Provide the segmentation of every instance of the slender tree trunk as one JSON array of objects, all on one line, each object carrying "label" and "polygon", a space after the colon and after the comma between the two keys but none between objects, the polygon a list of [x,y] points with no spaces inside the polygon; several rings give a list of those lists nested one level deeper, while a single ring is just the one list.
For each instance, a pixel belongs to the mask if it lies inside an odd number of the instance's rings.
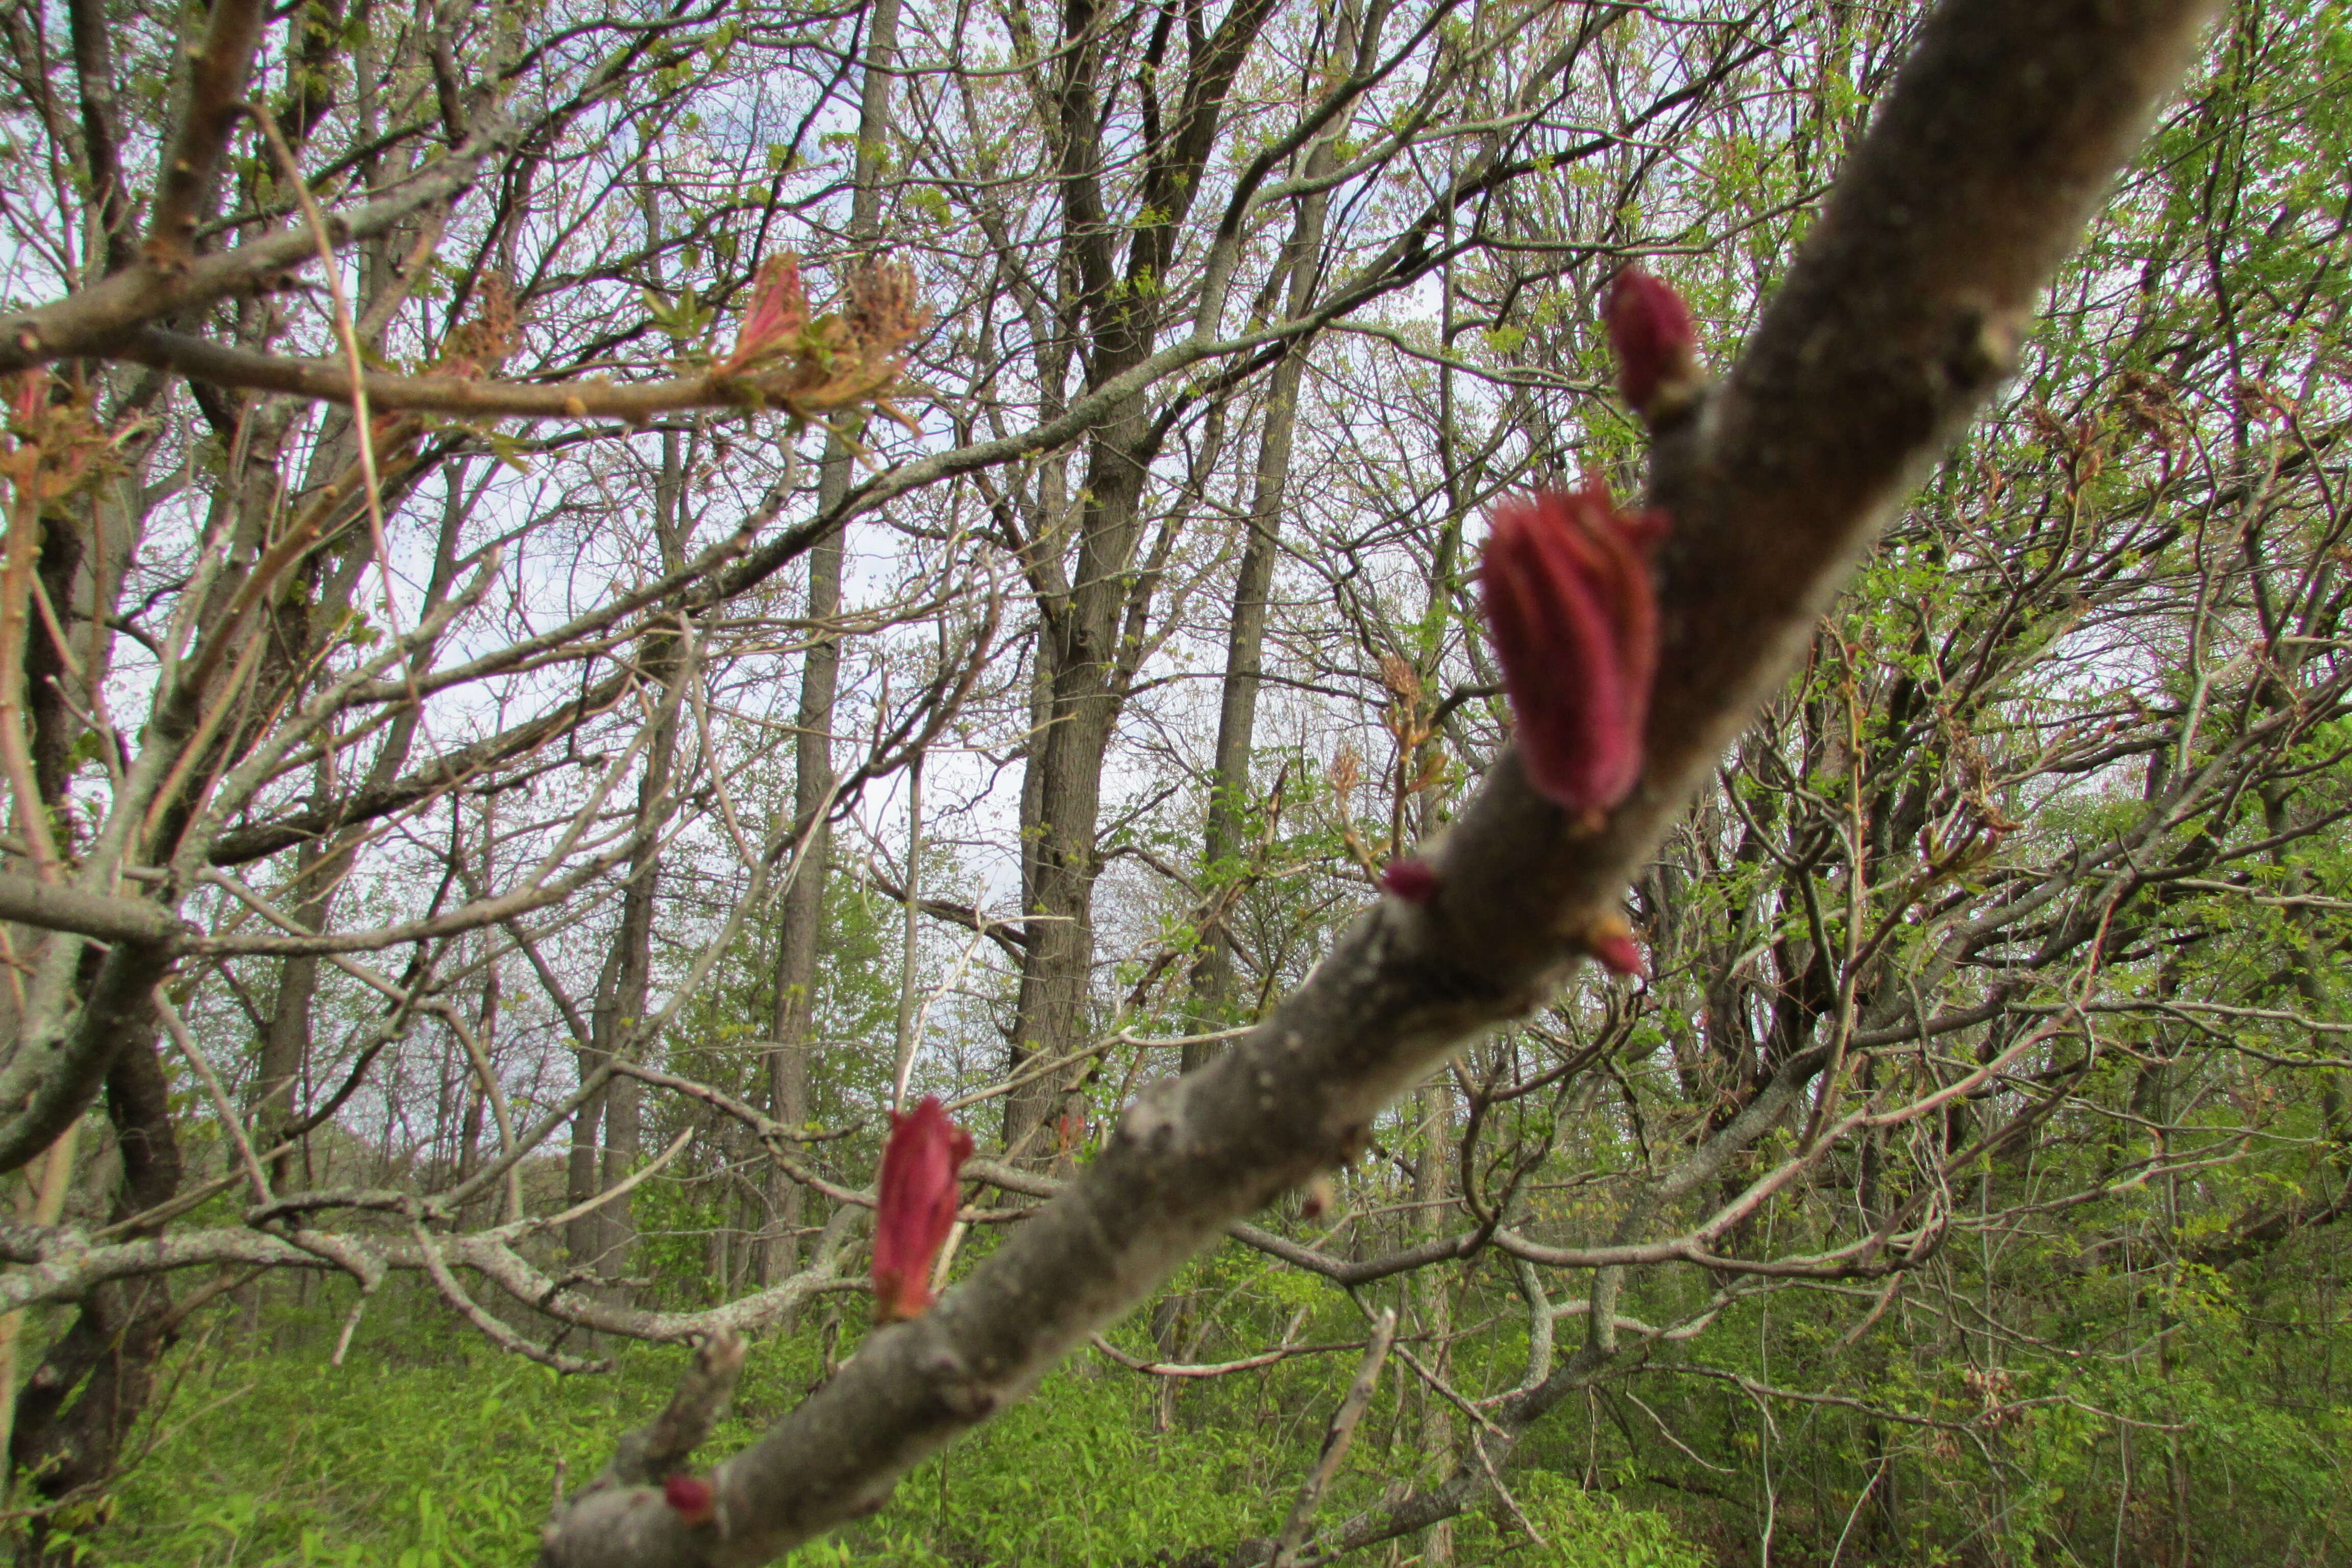
[{"label": "slender tree trunk", "polygon": [[[793,809],[796,822],[816,818],[782,906],[770,1024],[769,1094],[771,1115],[786,1125],[798,1126],[810,1120],[813,1058],[816,1052],[814,1002],[830,853],[830,828],[824,818],[835,784],[832,738],[838,686],[839,644],[820,630],[804,656],[797,721]],[[847,233],[854,266],[871,253],[880,233],[880,178],[885,166],[900,0],[877,0],[869,15],[850,220]],[[761,1260],[765,1280],[774,1284],[797,1267],[804,1194],[789,1177],[777,1171],[770,1178],[772,1210]],[[821,624],[840,613],[843,538],[835,531],[809,552],[807,617]],[[856,454],[838,434],[829,436],[819,475],[819,513],[835,510],[850,489]]]},{"label": "slender tree trunk", "polygon": [[[652,974],[652,938],[660,873],[660,839],[656,831],[633,855],[624,890],[620,922],[600,981],[590,1020],[591,1047],[583,1071],[614,1059],[635,1059],[652,1043],[645,1036]],[[578,1202],[617,1184],[635,1168],[641,1155],[643,1086],[637,1079],[614,1076],[601,1094],[603,1126],[602,1145],[574,1143],[570,1171]],[[649,826],[660,816],[677,751],[678,710],[667,704],[670,688],[688,675],[675,637],[655,632],[643,642],[645,671],[661,686],[664,710],[655,720],[639,784],[637,821]],[[574,1222],[570,1237],[575,1260],[586,1260],[613,1298],[625,1300],[636,1236],[630,1195],[623,1193]],[[684,559],[687,437],[672,430],[664,433],[654,520],[664,571],[675,571]],[[575,1190],[584,1177],[586,1192]]]},{"label": "slender tree trunk", "polygon": [[[606,985],[600,990],[590,1025],[599,1061],[639,1056],[646,1044],[639,1033],[647,1011],[651,970],[651,941],[660,867],[658,851],[650,845],[633,859]],[[642,1151],[642,1086],[636,1079],[617,1076],[608,1082],[604,1097],[604,1128],[596,1190],[610,1189],[635,1169]],[[618,1296],[627,1295],[619,1283],[629,1275],[635,1237],[630,1194],[622,1194],[584,1217],[595,1225],[594,1269],[599,1279]],[[641,808],[649,806],[664,784],[675,745],[674,722],[666,721],[648,752],[646,776],[641,784]]]},{"label": "slender tree trunk", "polygon": [[[1104,592],[1076,591],[1064,635],[1057,638],[1048,722],[1028,764],[1036,773],[1036,854],[1011,1063],[1016,1071],[1036,1061],[1066,1058],[1078,1047],[1087,1026],[1092,956],[1091,895],[1098,868],[1094,841],[1099,809],[1102,768],[1121,706],[1105,647],[1114,630]],[[1044,1131],[1057,1109],[1062,1087],[1055,1074],[1041,1072],[1007,1096],[1004,1137],[1009,1156],[1034,1162],[1048,1153]]]},{"label": "slender tree trunk", "polygon": [[[315,955],[297,954],[281,963],[272,1011],[261,1036],[258,1059],[251,1091],[250,1121],[260,1145],[278,1144],[295,1118],[296,1091],[312,1043],[311,1010],[317,985],[319,961]],[[313,932],[324,930],[333,887],[325,875],[326,847],[315,840],[304,843],[297,851],[295,879],[304,891],[288,910],[295,923]],[[270,1157],[266,1167],[273,1187],[282,1190],[293,1166],[290,1147]]]},{"label": "slender tree trunk", "polygon": [[[1137,574],[1145,484],[1160,439],[1149,401],[1140,394],[1117,403],[1090,434],[1087,479],[1076,521],[1076,554],[1066,594],[1040,595],[1042,658],[1050,663],[1051,690],[1041,734],[1032,734],[1024,791],[1034,789],[1034,860],[1024,893],[1025,941],[1010,1060],[1013,1071],[1071,1056],[1085,1039],[1092,962],[1091,897],[1099,865],[1096,844],[1103,768],[1142,643],[1151,583]],[[1212,37],[1192,36],[1174,130],[1152,153],[1139,180],[1146,208],[1158,216],[1129,235],[1121,276],[1101,185],[1109,159],[1101,140],[1099,14],[1096,0],[1066,0],[1055,90],[1062,173],[1063,263],[1079,289],[1093,342],[1087,384],[1102,387],[1148,358],[1169,315],[1167,279],[1179,233],[1214,143],[1225,89],[1271,11],[1261,0],[1239,0]],[[1051,1152],[1038,1135],[1069,1090],[1057,1072],[1036,1071],[1006,1098],[1004,1132],[1008,1157],[1036,1163]]]},{"label": "slender tree trunk", "polygon": [[463,1109],[455,1153],[452,1162],[453,1180],[463,1183],[479,1165],[478,1154],[486,1106],[486,1098],[478,1075],[467,1070],[461,1100]]},{"label": "slender tree trunk", "polygon": [[[316,955],[296,954],[281,963],[271,1012],[261,1037],[248,1110],[256,1137],[263,1146],[278,1143],[298,1117],[295,1092],[309,1066],[314,1032],[313,1013],[320,961]],[[351,829],[325,841],[307,841],[297,850],[293,896],[287,910],[294,923],[312,932],[325,931],[336,893],[367,836],[364,829]],[[456,579],[462,527],[470,511],[466,485],[467,464],[460,458],[446,470],[446,498],[425,602],[438,605]],[[396,714],[367,773],[365,788],[389,784],[404,766],[417,731],[419,715],[412,707]],[[312,456],[305,495],[330,482],[356,456],[348,417],[336,411]],[[320,605],[352,606],[363,599],[370,552],[353,548],[332,564],[316,588]],[[280,614],[289,649],[282,658],[292,671],[310,666],[320,637],[336,627],[335,613],[297,608]],[[271,1158],[268,1169],[271,1184],[281,1190],[299,1163],[290,1147]],[[324,763],[316,777],[317,799],[322,805],[339,794],[344,783]]]},{"label": "slender tree trunk", "polygon": [[[1093,953],[1090,900],[1100,866],[1096,845],[1104,764],[1114,737],[1130,669],[1120,637],[1140,535],[1143,479],[1150,464],[1150,419],[1146,405],[1135,399],[1094,439],[1081,517],[1077,566],[1069,595],[1047,613],[1042,629],[1051,673],[1042,734],[1033,739],[1024,789],[1034,791],[1034,858],[1011,1064],[1016,1072],[1034,1062],[1068,1058],[1085,1042]],[[1043,1070],[1006,1096],[1004,1137],[1008,1156],[1036,1164],[1052,1154],[1048,1128],[1066,1090],[1059,1072]],[[1139,358],[1150,334],[1125,346]]]},{"label": "slender tree trunk", "polygon": [[[603,1164],[601,1156],[604,1110],[610,1082],[592,1093],[573,1113],[566,1165],[566,1207],[578,1205],[594,1195]],[[565,1227],[565,1247],[573,1269],[599,1270],[604,1245],[600,1217],[592,1212],[569,1220]],[[589,1042],[577,1049],[578,1071],[583,1083],[601,1068],[605,1058],[598,1045],[596,1030],[592,1026]],[[597,996],[603,996],[617,956],[617,949],[607,952],[605,973],[598,979]]]},{"label": "slender tree trunk", "polygon": [[[1240,873],[1239,857],[1250,836],[1248,811],[1255,719],[1268,602],[1292,453],[1299,392],[1311,339],[1296,339],[1270,378],[1246,535],[1236,577],[1204,840],[1204,884],[1213,910],[1200,931],[1201,953],[1191,978],[1197,1018],[1211,1029],[1229,1021],[1234,976],[1229,910],[1214,900]],[[1305,314],[1315,296],[1328,194],[1318,188],[1297,201],[1293,230],[1283,256],[1288,317]],[[1351,5],[1341,14],[1331,58],[1342,70],[1353,65],[1356,37],[1355,12]],[[1325,178],[1338,168],[1337,141],[1328,136],[1315,142],[1305,166],[1307,179]],[[1210,1058],[1213,1047],[1198,1043],[1182,1047],[1181,1069],[1189,1072]]]},{"label": "slender tree trunk", "polygon": [[[1424,1142],[1415,1170],[1415,1228],[1428,1238],[1442,1235],[1448,1226],[1448,1172],[1454,1157],[1454,1091],[1451,1080],[1442,1072],[1423,1089],[1421,1098]],[[1422,1332],[1427,1336],[1426,1363],[1436,1377],[1448,1377],[1453,1271],[1443,1268],[1420,1270],[1412,1277]],[[1420,1452],[1444,1474],[1452,1469],[1456,1440],[1453,1407],[1432,1388],[1421,1389]],[[1436,1523],[1423,1532],[1422,1561],[1428,1568],[1447,1568],[1454,1561],[1452,1524],[1449,1521]]]}]

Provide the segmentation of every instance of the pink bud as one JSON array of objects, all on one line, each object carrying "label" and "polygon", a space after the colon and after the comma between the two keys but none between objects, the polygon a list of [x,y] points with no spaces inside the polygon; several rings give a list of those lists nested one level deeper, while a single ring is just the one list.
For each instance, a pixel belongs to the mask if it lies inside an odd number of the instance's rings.
[{"label": "pink bud", "polygon": [[717,1494],[709,1481],[679,1472],[669,1476],[664,1482],[664,1498],[668,1506],[677,1511],[688,1525],[698,1525],[710,1520],[716,1512]]},{"label": "pink bud", "polygon": [[1663,390],[1693,382],[1697,376],[1693,323],[1686,304],[1670,285],[1630,264],[1616,274],[1609,285],[1604,308],[1610,339],[1619,364],[1619,386],[1628,404],[1640,413],[1648,413]]},{"label": "pink bud", "polygon": [[1612,973],[1640,979],[1647,979],[1646,963],[1640,948],[1631,933],[1622,931],[1605,934],[1592,939],[1588,945],[1591,955]]},{"label": "pink bud", "polygon": [[723,362],[722,369],[737,369],[787,343],[807,325],[807,302],[796,255],[788,252],[772,256],[762,262],[753,279],[733,353]]},{"label": "pink bud", "polygon": [[871,1274],[878,1321],[918,1318],[931,1302],[929,1282],[933,1263],[954,1222],[959,1202],[958,1172],[975,1146],[970,1134],[953,1124],[935,1098],[926,1097],[910,1114],[891,1116],[892,1130],[884,1154],[879,1179]]},{"label": "pink bud", "polygon": [[1528,778],[1539,793],[1579,816],[1612,806],[1631,792],[1643,769],[1643,735],[1656,665],[1658,627],[1649,555],[1668,524],[1664,513],[1618,511],[1603,482],[1593,478],[1581,491],[1547,493],[1496,508],[1482,569],[1483,598],[1506,688],[1517,721],[1518,753]]},{"label": "pink bud", "polygon": [[1408,857],[1390,862],[1381,872],[1380,883],[1387,893],[1407,903],[1418,905],[1429,903],[1436,895],[1440,884],[1436,873],[1427,861],[1417,857]]}]

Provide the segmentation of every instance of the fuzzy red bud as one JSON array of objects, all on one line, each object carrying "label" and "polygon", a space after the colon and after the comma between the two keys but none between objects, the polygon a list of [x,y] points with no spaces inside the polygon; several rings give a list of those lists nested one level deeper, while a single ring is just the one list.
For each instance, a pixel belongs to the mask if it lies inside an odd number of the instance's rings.
[{"label": "fuzzy red bud", "polygon": [[1427,861],[1417,857],[1409,857],[1390,862],[1381,872],[1380,882],[1385,892],[1406,903],[1425,904],[1434,899],[1439,888],[1439,878]]},{"label": "fuzzy red bud", "polygon": [[760,266],[752,281],[734,351],[718,367],[724,372],[740,369],[790,344],[808,324],[808,307],[797,255],[788,252],[768,257]]},{"label": "fuzzy red bud", "polygon": [[1512,710],[1522,767],[1537,791],[1580,816],[1613,805],[1630,793],[1643,769],[1643,737],[1657,658],[1658,618],[1649,556],[1667,526],[1664,513],[1618,511],[1604,483],[1596,479],[1576,492],[1551,492],[1502,505],[1496,512],[1481,570],[1484,602]]},{"label": "fuzzy red bud", "polygon": [[698,1525],[710,1520],[716,1512],[717,1495],[714,1488],[705,1479],[678,1472],[666,1479],[663,1489],[665,1501],[689,1525]]},{"label": "fuzzy red bud", "polygon": [[1639,945],[1630,933],[1612,932],[1593,939],[1589,945],[1591,955],[1612,973],[1637,979],[1647,979],[1645,959]]},{"label": "fuzzy red bud", "polygon": [[1608,287],[1604,308],[1610,339],[1619,367],[1619,387],[1628,404],[1640,413],[1648,414],[1663,392],[1684,387],[1696,380],[1696,335],[1687,305],[1670,285],[1630,264],[1616,274]]},{"label": "fuzzy red bud", "polygon": [[919,1317],[930,1304],[929,1279],[933,1264],[954,1223],[960,1194],[958,1173],[975,1147],[970,1134],[952,1123],[936,1098],[927,1097],[908,1115],[894,1114],[879,1174],[871,1274],[877,1321],[893,1321]]}]

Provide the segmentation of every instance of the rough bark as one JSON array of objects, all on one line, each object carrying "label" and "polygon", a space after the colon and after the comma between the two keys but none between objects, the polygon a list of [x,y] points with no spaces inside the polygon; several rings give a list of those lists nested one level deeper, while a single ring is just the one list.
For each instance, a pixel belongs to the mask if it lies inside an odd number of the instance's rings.
[{"label": "rough bark", "polygon": [[[164,1277],[149,1275],[100,1284],[81,1300],[75,1321],[51,1347],[17,1397],[8,1461],[37,1498],[49,1504],[102,1489],[117,1472],[125,1441],[152,1396],[159,1363],[176,1335],[171,1292]],[[121,1153],[121,1177],[111,1216],[119,1221],[166,1202],[179,1188],[182,1167],[170,1106],[170,1089],[151,1034],[126,1043],[107,1079],[106,1105]],[[29,1522],[18,1560],[30,1565],[79,1560],[73,1538],[37,1512]],[[133,1228],[133,1240],[154,1232]]]}]

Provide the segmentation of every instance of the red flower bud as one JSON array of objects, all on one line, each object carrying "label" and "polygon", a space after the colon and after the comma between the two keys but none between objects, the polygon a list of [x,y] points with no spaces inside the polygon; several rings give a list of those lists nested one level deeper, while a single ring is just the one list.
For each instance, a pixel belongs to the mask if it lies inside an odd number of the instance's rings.
[{"label": "red flower bud", "polygon": [[1643,769],[1643,734],[1656,664],[1657,611],[1648,557],[1668,523],[1663,511],[1627,513],[1617,510],[1603,482],[1594,478],[1580,492],[1548,493],[1497,507],[1484,557],[1482,595],[1516,721],[1520,761],[1530,783],[1544,795],[1580,816],[1613,805],[1630,793]]},{"label": "red flower bud", "polygon": [[1434,898],[1439,889],[1439,879],[1427,861],[1417,857],[1409,857],[1390,862],[1381,872],[1380,883],[1387,893],[1411,904],[1426,904]]},{"label": "red flower bud", "polygon": [[1640,413],[1648,413],[1663,390],[1685,385],[1697,379],[1694,328],[1687,306],[1675,290],[1665,282],[1629,264],[1612,278],[1603,306],[1612,346],[1619,363],[1619,386],[1628,404]]},{"label": "red flower bud", "polygon": [[909,1115],[894,1114],[879,1176],[871,1277],[878,1321],[893,1321],[919,1317],[932,1300],[928,1283],[935,1258],[953,1226],[959,1201],[958,1172],[975,1146],[969,1133],[951,1123],[936,1098],[926,1097]]},{"label": "red flower bud", "polygon": [[681,1515],[684,1522],[689,1525],[698,1525],[710,1520],[716,1512],[717,1496],[715,1489],[708,1481],[684,1473],[670,1475],[664,1482],[664,1498],[668,1506]]}]

